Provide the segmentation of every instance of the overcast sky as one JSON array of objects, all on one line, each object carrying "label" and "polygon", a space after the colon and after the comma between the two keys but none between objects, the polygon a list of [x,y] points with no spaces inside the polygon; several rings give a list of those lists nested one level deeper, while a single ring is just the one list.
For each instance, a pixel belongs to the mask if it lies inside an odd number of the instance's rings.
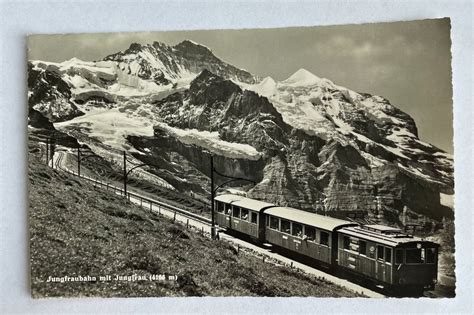
[{"label": "overcast sky", "polygon": [[128,48],[131,42],[146,43],[158,41],[173,45],[185,39],[189,39],[208,46],[214,54],[223,60],[260,76],[270,76],[277,80],[283,80],[300,68],[304,68],[321,77],[326,77],[335,83],[357,91],[381,95],[389,99],[391,103],[409,114],[415,119],[421,139],[452,153],[453,149],[450,20],[442,19],[404,22],[335,26],[248,30],[219,30],[130,33],[116,33],[30,36],[28,40],[29,59],[36,59],[59,62],[75,57],[84,60],[99,60],[107,55]]}]

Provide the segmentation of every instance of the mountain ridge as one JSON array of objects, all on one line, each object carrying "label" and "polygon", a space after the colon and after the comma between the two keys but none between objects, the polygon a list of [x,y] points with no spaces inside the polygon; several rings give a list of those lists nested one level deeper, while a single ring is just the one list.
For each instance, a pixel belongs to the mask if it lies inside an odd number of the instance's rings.
[{"label": "mountain ridge", "polygon": [[[259,183],[247,192],[254,197],[306,209],[324,209],[337,215],[341,212],[363,209],[374,209],[376,196],[385,196],[384,207],[387,221],[400,223],[401,212],[433,217],[437,220],[452,214],[440,204],[440,193],[452,194],[454,186],[452,156],[419,139],[415,120],[381,96],[355,92],[301,68],[283,81],[276,81],[269,77],[262,79],[219,60],[208,47],[189,41],[184,41],[172,47],[158,42],[144,45],[133,42],[127,50],[110,55],[97,62],[85,62],[75,59],[59,64],[36,61],[29,63],[29,107],[53,122],[62,122],[54,126],[87,140],[92,134],[99,143],[103,134],[116,134],[118,141],[106,141],[117,144],[114,150],[137,150],[151,159],[158,157],[172,169],[173,157],[186,162],[193,174],[201,174],[188,180],[204,180],[207,167],[203,151],[222,146],[222,150],[216,150],[213,154],[222,155],[221,167],[231,174],[242,176],[258,174]],[[117,129],[98,122],[97,114],[113,111],[115,119],[154,126],[152,136],[139,130],[123,138],[127,130],[117,134]],[[173,151],[166,155],[151,149],[161,141],[168,143],[167,149]],[[61,100],[62,107],[52,105],[54,100]],[[106,153],[108,149],[104,144],[96,144]],[[261,153],[259,160],[255,152]]]}]

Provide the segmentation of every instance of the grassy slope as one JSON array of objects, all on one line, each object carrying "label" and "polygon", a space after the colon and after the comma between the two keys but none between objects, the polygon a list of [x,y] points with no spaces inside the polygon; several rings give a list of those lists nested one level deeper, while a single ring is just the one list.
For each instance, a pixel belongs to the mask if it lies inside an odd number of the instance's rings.
[{"label": "grassy slope", "polygon": [[[211,240],[165,218],[146,212],[138,207],[124,202],[111,193],[99,189],[70,175],[46,167],[34,154],[30,154],[29,171],[32,292],[34,297],[61,296],[176,296],[200,295],[227,296],[235,295],[264,296],[355,296],[355,293],[327,282],[284,267],[266,264],[256,257],[236,251],[232,246],[224,242]],[[162,282],[144,281],[133,282],[117,281],[46,283],[47,276],[127,275],[137,274],[146,275],[163,273],[178,274],[178,280]]]}]

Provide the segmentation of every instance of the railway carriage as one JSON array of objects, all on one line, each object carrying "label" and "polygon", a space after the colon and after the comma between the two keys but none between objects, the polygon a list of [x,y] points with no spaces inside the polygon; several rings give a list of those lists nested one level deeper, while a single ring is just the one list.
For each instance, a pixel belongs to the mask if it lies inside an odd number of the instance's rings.
[{"label": "railway carriage", "polygon": [[352,222],[312,213],[288,207],[272,207],[265,210],[266,224],[265,237],[267,242],[271,244],[291,251],[298,254],[312,258],[322,263],[330,265],[335,263],[336,252],[337,248],[337,234],[336,230],[342,227],[358,225]]},{"label": "railway carriage", "polygon": [[338,271],[347,271],[361,279],[392,289],[401,289],[405,292],[412,290],[417,293],[426,288],[433,288],[437,278],[438,252],[439,248],[438,244],[405,234],[396,228],[380,225],[360,225],[353,222],[316,214],[288,207],[280,207],[273,204],[233,194],[224,194],[215,198],[215,206],[218,225],[231,231],[235,231],[247,236],[261,243],[267,242],[276,248],[280,248],[289,253],[306,257],[312,261]]},{"label": "railway carriage", "polygon": [[262,242],[264,239],[264,231],[260,222],[264,222],[263,211],[267,208],[275,206],[273,204],[252,199],[237,195],[229,194],[224,194],[215,198],[215,209],[217,209],[216,220],[218,225],[225,228],[242,233]]},{"label": "railway carriage", "polygon": [[433,288],[437,280],[437,268],[438,244],[418,238],[404,234],[396,228],[379,225],[363,225],[365,226],[346,227],[339,230],[338,259],[339,266],[358,274],[364,276],[377,284],[394,289],[402,287],[409,287],[415,291],[420,291],[424,288]]}]

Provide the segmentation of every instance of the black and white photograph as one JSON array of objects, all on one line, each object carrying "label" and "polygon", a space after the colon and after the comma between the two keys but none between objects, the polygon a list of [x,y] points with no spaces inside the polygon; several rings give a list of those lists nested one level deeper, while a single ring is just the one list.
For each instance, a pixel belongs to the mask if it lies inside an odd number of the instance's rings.
[{"label": "black and white photograph", "polygon": [[29,248],[32,297],[37,298],[64,297],[243,297],[455,298],[456,292],[453,119],[451,52],[451,19],[443,18],[395,22],[305,27],[106,33],[29,34],[27,44],[28,184]]}]

